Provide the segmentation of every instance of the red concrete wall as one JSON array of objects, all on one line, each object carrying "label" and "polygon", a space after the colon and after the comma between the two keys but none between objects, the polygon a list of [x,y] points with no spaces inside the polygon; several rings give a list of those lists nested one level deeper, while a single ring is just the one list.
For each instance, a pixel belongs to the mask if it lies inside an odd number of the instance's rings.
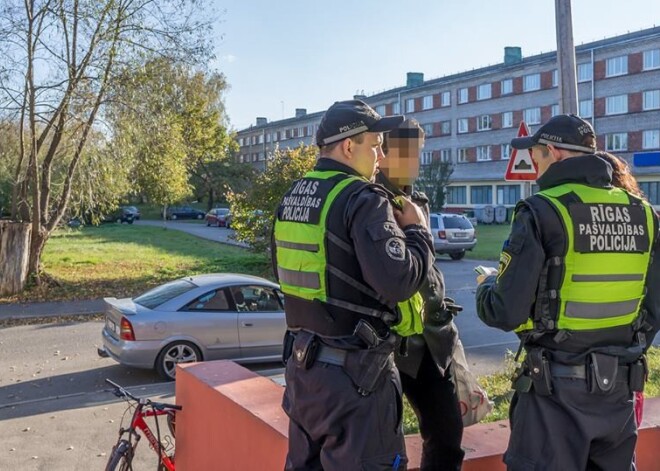
[{"label": "red concrete wall", "polygon": [[[221,471],[280,471],[283,467],[287,452],[288,418],[281,409],[283,387],[228,360],[202,363],[181,365],[177,371],[176,390],[176,402],[184,407],[177,417],[176,460],[177,469],[184,471],[208,470]],[[502,459],[509,437],[509,428],[507,420],[492,423],[475,425],[465,430],[462,445],[466,452],[463,471],[505,471]],[[657,449],[660,442],[660,397],[645,401],[644,418],[637,446],[638,471],[660,471],[660,462],[657,458]],[[418,470],[421,450],[421,442],[419,434],[405,437],[410,471]]]}]

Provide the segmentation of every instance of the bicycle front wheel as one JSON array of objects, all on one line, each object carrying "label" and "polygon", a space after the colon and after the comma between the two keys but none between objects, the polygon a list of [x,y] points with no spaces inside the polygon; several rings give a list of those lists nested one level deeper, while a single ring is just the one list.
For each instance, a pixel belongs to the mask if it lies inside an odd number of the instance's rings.
[{"label": "bicycle front wheel", "polygon": [[132,471],[133,448],[131,444],[128,440],[123,439],[114,447],[105,469],[105,471]]}]

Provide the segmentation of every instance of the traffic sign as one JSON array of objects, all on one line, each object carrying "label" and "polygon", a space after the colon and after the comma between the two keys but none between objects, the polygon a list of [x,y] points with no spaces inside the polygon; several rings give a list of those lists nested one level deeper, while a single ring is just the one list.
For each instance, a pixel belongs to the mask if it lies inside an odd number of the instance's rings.
[{"label": "traffic sign", "polygon": [[[518,150],[513,148],[505,175],[505,181],[532,181],[536,180],[538,170],[535,162],[533,161],[531,149]],[[529,136],[530,132],[525,122],[521,121],[518,132],[517,137],[524,137]]]}]

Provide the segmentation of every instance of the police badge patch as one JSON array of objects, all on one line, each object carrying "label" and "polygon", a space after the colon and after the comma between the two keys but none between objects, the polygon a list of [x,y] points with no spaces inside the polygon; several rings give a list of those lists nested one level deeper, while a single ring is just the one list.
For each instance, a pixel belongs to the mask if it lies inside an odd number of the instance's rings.
[{"label": "police badge patch", "polygon": [[388,256],[394,260],[399,261],[405,260],[405,242],[398,238],[394,237],[387,240],[386,244],[386,252]]}]

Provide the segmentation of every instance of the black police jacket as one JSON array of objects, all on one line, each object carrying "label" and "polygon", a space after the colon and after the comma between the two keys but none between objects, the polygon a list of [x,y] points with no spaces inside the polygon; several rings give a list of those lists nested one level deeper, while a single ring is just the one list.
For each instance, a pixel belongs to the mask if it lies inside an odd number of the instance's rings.
[{"label": "black police jacket", "polygon": [[[529,206],[522,204],[518,207],[509,237],[504,244],[498,275],[488,277],[477,289],[476,296],[477,312],[481,320],[488,325],[510,332],[528,320],[533,310],[539,279],[546,257],[556,255],[566,241],[555,238],[548,239],[549,230],[544,231],[544,227],[562,227],[560,217],[552,211],[546,211],[541,221],[537,222]],[[640,347],[635,345],[633,327],[627,326],[616,332],[609,332],[605,335],[617,337],[608,339],[600,337],[603,333],[596,333],[579,349],[566,349],[561,338],[556,338],[550,333],[533,340],[528,346],[538,345],[551,351],[554,359],[566,363],[583,364],[586,356],[593,350],[619,356],[625,361],[634,361],[640,352]],[[611,187],[611,168],[607,162],[593,155],[567,158],[552,164],[537,182],[542,190],[566,183],[579,183],[602,188]],[[645,338],[646,346],[650,345],[660,326],[660,270],[660,251],[656,237],[654,254],[647,275],[647,293],[643,305],[647,313]]]}]

